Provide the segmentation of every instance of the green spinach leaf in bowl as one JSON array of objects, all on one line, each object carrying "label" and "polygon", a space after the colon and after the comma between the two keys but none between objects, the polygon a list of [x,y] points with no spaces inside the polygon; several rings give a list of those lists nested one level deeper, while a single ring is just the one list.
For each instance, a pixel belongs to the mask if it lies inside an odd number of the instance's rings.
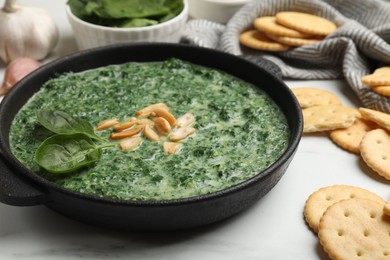
[{"label": "green spinach leaf in bowl", "polygon": [[164,22],[173,18],[179,14],[183,10],[184,6],[183,0],[101,0],[69,0],[68,3],[73,14],[79,18],[87,22],[103,26],[125,28],[150,26]]}]

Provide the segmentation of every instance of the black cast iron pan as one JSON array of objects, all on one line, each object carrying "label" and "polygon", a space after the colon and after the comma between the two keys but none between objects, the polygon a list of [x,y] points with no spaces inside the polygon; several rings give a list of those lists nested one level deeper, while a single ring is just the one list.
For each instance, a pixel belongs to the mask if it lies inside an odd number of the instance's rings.
[{"label": "black cast iron pan", "polygon": [[[171,230],[195,227],[215,222],[237,214],[257,201],[275,186],[285,172],[294,155],[300,140],[302,129],[302,117],[300,108],[293,94],[278,76],[264,67],[273,67],[264,61],[259,65],[239,57],[209,49],[177,44],[167,44],[146,43],[140,44],[118,45],[89,50],[70,55],[45,65],[25,78],[7,94],[0,106],[0,201],[7,204],[21,206],[44,205],[68,217],[91,224],[112,228],[132,230]],[[160,61],[174,57],[200,65],[218,69],[240,78],[257,86],[267,93],[281,108],[287,117],[291,132],[290,144],[288,148],[278,161],[256,176],[236,186],[211,194],[184,199],[165,201],[120,201],[98,198],[69,191],[62,188],[46,180],[28,169],[15,158],[9,149],[9,131],[12,120],[18,111],[39,88],[49,79],[60,73],[71,71],[76,72],[112,64],[118,64],[133,61],[141,62]]]}]

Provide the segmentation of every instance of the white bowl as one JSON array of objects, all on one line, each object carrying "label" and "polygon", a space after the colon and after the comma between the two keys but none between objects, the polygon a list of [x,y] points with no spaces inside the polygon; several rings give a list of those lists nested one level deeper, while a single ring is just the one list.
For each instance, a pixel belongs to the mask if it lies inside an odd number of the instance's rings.
[{"label": "white bowl", "polygon": [[68,5],[66,7],[67,16],[72,28],[76,42],[80,50],[103,46],[120,43],[139,42],[168,42],[175,43],[179,42],[181,36],[184,30],[186,21],[187,21],[189,14],[189,6],[187,0],[184,0],[184,7],[181,13],[175,17],[165,22],[150,26],[131,28],[118,28],[102,26],[86,22],[75,16]]},{"label": "white bowl", "polygon": [[224,24],[228,22],[231,17],[244,5],[253,0],[189,0],[189,13],[192,18],[204,19]]}]

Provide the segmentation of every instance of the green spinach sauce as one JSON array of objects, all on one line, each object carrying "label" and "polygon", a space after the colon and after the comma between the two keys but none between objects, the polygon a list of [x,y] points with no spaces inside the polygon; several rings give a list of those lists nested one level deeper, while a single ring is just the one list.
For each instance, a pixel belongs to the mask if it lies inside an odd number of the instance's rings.
[{"label": "green spinach sauce", "polygon": [[[264,93],[249,84],[222,72],[175,59],[159,63],[131,63],[109,66],[78,73],[70,72],[49,80],[18,113],[12,124],[10,136],[11,149],[15,156],[29,168],[45,178],[69,190],[100,197],[124,200],[145,200],[176,199],[205,194],[230,187],[254,176],[277,160],[287,147],[290,133],[286,119],[276,104]],[[41,109],[59,110],[87,119],[94,125],[105,119],[112,118],[129,119],[140,108],[159,102],[169,105],[171,113],[178,117],[190,111],[196,118],[196,134],[187,140],[178,154],[168,155],[162,150],[162,143],[144,140],[141,146],[134,151],[123,152],[115,146],[105,149],[101,160],[92,166],[68,175],[56,175],[47,173],[34,163],[34,152],[42,141],[52,134],[37,122],[36,113]],[[96,133],[104,138],[108,138],[109,130]]]}]

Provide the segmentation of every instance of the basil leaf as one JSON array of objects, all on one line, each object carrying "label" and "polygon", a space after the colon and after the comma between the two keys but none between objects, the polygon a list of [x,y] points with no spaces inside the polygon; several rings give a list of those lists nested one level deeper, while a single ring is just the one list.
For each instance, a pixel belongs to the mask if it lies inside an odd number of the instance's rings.
[{"label": "basil leaf", "polygon": [[40,144],[35,154],[35,162],[50,173],[61,174],[72,172],[89,165],[101,159],[102,153],[102,147],[95,144],[91,138],[84,134],[77,134],[73,135],[55,135],[50,137]]},{"label": "basil leaf", "polygon": [[58,111],[40,110],[37,114],[37,119],[39,123],[49,130],[57,134],[67,135],[71,135],[75,134],[82,133],[90,137],[90,138],[102,141],[102,139],[95,133],[92,125],[87,121],[79,117],[74,117],[62,111]]}]

